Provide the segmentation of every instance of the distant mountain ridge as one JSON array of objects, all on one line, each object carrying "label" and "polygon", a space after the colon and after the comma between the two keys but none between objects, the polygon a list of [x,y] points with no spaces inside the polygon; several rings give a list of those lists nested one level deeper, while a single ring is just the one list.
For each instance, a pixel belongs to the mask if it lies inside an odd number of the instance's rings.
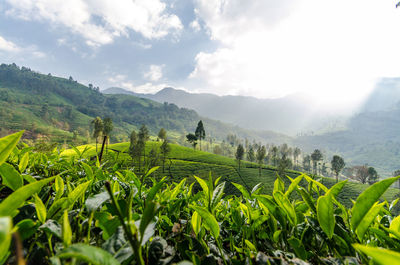
[{"label": "distant mountain ridge", "polygon": [[185,91],[167,87],[154,94],[141,94],[128,91],[121,88],[114,87],[102,91],[102,93],[109,94],[127,94],[154,100],[161,103],[166,102],[173,103],[181,107],[189,108],[193,109],[203,116],[222,121],[232,123],[244,128],[259,130],[270,130],[294,136],[302,131],[318,127],[326,118],[327,113],[316,113],[314,104],[304,96],[296,95],[292,95],[281,98],[273,99],[262,99],[246,96],[219,96],[207,93],[190,93]]}]

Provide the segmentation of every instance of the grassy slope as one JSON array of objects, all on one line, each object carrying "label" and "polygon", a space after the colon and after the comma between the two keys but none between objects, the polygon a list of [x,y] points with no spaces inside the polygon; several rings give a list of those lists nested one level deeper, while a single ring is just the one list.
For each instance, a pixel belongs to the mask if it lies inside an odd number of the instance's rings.
[{"label": "grassy slope", "polygon": [[[243,162],[239,173],[236,161],[230,158],[171,144],[171,151],[168,161],[165,166],[165,171],[163,174],[161,169],[158,170],[158,176],[167,175],[174,181],[178,181],[184,177],[189,177],[189,181],[194,181],[193,176],[197,176],[207,178],[210,172],[215,177],[222,177],[223,180],[228,182],[226,189],[227,193],[239,194],[236,189],[230,182],[238,183],[243,185],[247,185],[250,189],[260,182],[263,183],[263,188],[265,193],[271,194],[273,189],[276,173],[275,168],[264,166],[260,178],[258,168],[255,163]],[[351,199],[355,199],[362,191],[369,187],[370,185],[350,182],[345,185],[343,190],[338,196],[339,200],[348,207],[352,205]],[[125,152],[128,148],[130,143],[119,143],[110,145],[110,149]],[[391,187],[382,198],[391,201],[400,190]],[[146,146],[146,154],[153,148],[159,148],[160,142],[148,142]],[[335,185],[335,180],[330,178],[322,178],[321,182],[328,187]],[[119,155],[119,159],[124,159],[127,166],[133,165],[128,154],[124,153]],[[96,155],[95,145],[89,145],[90,148],[85,155],[92,156]],[[291,171],[287,175],[292,178],[298,176],[301,172]],[[62,154],[67,155],[72,155],[76,153],[72,150],[67,150]],[[286,179],[286,185],[289,185],[290,180]],[[83,150],[86,146],[82,146],[78,149]],[[168,171],[170,162],[172,163]]]}]

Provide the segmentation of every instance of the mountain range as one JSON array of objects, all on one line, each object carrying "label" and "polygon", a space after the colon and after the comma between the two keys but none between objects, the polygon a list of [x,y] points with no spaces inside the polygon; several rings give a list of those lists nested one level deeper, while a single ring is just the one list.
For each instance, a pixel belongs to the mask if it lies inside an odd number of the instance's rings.
[{"label": "mountain range", "polygon": [[280,98],[272,99],[261,99],[253,97],[243,96],[219,96],[207,93],[190,93],[185,91],[167,87],[154,94],[145,94],[132,92],[116,87],[112,87],[102,91],[102,93],[109,94],[127,94],[149,99],[162,103],[165,102],[173,103],[181,107],[193,109],[203,116],[229,123],[235,124],[241,127],[256,130],[268,130],[283,133],[292,136],[306,132],[318,131],[327,126],[329,121],[330,131],[343,124],[339,122],[331,123],[336,120],[333,115],[325,111],[317,111],[314,102],[309,99],[304,95],[299,94],[295,94]]}]

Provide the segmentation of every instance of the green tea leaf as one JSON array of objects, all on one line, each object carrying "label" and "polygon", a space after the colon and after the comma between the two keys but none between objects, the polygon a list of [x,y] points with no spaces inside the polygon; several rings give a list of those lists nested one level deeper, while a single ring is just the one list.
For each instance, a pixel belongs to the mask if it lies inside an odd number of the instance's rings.
[{"label": "green tea leaf", "polygon": [[[394,218],[390,224],[390,225],[389,229],[393,231],[395,231],[399,233],[400,233],[400,215]],[[394,237],[396,236],[390,235],[390,237]]]},{"label": "green tea leaf", "polygon": [[24,132],[25,131],[22,131],[15,133],[2,138],[0,138],[0,165],[4,163],[10,154],[16,146]]},{"label": "green tea leaf", "polygon": [[139,229],[141,235],[140,242],[142,242],[144,237],[145,231],[148,225],[150,224],[154,217],[157,212],[158,208],[158,204],[152,201],[146,200],[146,205],[140,222]]},{"label": "green tea leaf", "polygon": [[28,152],[24,154],[21,159],[19,165],[19,170],[22,174],[24,172],[29,162],[29,154]]},{"label": "green tea leaf", "polygon": [[35,206],[38,219],[42,224],[46,222],[46,217],[47,211],[45,206],[40,198],[36,195],[35,196]]},{"label": "green tea leaf", "polygon": [[196,211],[201,217],[203,221],[208,227],[208,228],[211,232],[213,236],[213,237],[217,239],[219,236],[220,230],[219,225],[217,221],[213,215],[209,212],[205,208],[197,206],[192,206],[192,209]]},{"label": "green tea leaf", "polygon": [[19,172],[11,165],[7,163],[3,163],[0,167],[0,174],[2,178],[3,182],[2,184],[8,187],[14,191],[23,186],[23,179]]},{"label": "green tea leaf", "polygon": [[17,190],[10,195],[3,201],[0,204],[0,216],[11,216],[13,212],[19,208],[24,202],[27,199],[33,195],[41,190],[43,186],[54,180],[55,177],[51,177],[46,179],[29,184],[22,187]]},{"label": "green tea leaf", "polygon": [[354,244],[353,247],[360,252],[361,252],[371,257],[372,257],[373,260],[379,264],[384,265],[393,264],[391,265],[399,264],[400,257],[400,253],[390,250],[380,248],[365,246],[358,244]]},{"label": "green tea leaf", "polygon": [[83,162],[81,162],[81,164],[84,169],[86,175],[89,180],[92,180],[93,178],[93,171],[91,167],[87,164]]},{"label": "green tea leaf", "polygon": [[224,193],[225,183],[224,181],[223,183],[221,183],[214,189],[211,201],[211,209],[213,210],[217,205],[220,201]]},{"label": "green tea leaf", "polygon": [[330,188],[328,192],[332,194],[335,199],[336,197],[340,192],[342,190],[344,186],[348,181],[349,180],[345,180],[340,182],[339,182],[335,184],[335,185]]},{"label": "green tea leaf", "polygon": [[303,175],[299,175],[301,176],[296,177],[292,182],[288,188],[288,189],[285,193],[285,194],[287,197],[290,196],[290,195],[296,188],[303,178]]},{"label": "green tea leaf", "polygon": [[393,178],[389,178],[378,182],[369,187],[363,192],[359,195],[352,209],[351,225],[354,231],[356,229],[362,220],[374,204],[383,194],[399,177],[395,177]]},{"label": "green tea leaf", "polygon": [[232,182],[232,183],[242,194],[244,198],[249,199],[250,199],[250,195],[245,187],[239,184],[235,183]]},{"label": "green tea leaf", "polygon": [[200,185],[203,190],[204,193],[206,198],[208,199],[209,189],[207,183],[202,179],[196,176],[194,176],[194,177]]},{"label": "green tea leaf", "polygon": [[318,198],[317,205],[317,213],[318,221],[323,231],[327,234],[328,238],[332,238],[334,230],[335,224],[335,220],[334,216],[333,207],[332,194],[327,194]]},{"label": "green tea leaf", "polygon": [[182,192],[182,187],[185,183],[186,181],[185,177],[172,191],[172,193],[169,199],[170,200],[174,200],[179,193]]},{"label": "green tea leaf", "polygon": [[95,211],[105,202],[110,199],[110,197],[107,191],[104,191],[104,192],[97,194],[88,198],[85,203],[86,207],[89,211]]},{"label": "green tea leaf", "polygon": [[100,248],[84,244],[78,243],[79,244],[74,244],[63,250],[56,256],[62,259],[65,258],[74,258],[81,261],[95,265],[119,265],[119,262],[110,254],[104,250]]},{"label": "green tea leaf", "polygon": [[274,191],[273,196],[276,202],[286,213],[290,222],[292,225],[296,225],[297,223],[297,216],[295,210],[293,206],[290,202],[288,198],[280,191]]},{"label": "green tea leaf", "polygon": [[199,234],[201,227],[201,216],[195,211],[194,210],[191,220],[191,224],[194,232],[197,236]]},{"label": "green tea leaf", "polygon": [[65,210],[63,215],[62,232],[62,239],[65,247],[67,247],[71,244],[72,240],[72,232],[68,217],[68,212],[69,211]]},{"label": "green tea leaf", "polygon": [[12,219],[9,217],[0,217],[0,261],[2,261],[6,259],[6,258],[9,254],[9,250],[12,236],[11,237],[12,231]]},{"label": "green tea leaf", "polygon": [[381,210],[384,205],[384,203],[382,203],[378,204],[377,201],[364,217],[358,226],[356,230],[356,234],[361,242],[364,236],[364,235],[368,228],[374,220]]},{"label": "green tea leaf", "polygon": [[288,239],[288,241],[290,245],[294,250],[297,256],[301,259],[306,260],[307,258],[307,251],[306,251],[304,246],[300,240],[294,237],[292,237]]}]

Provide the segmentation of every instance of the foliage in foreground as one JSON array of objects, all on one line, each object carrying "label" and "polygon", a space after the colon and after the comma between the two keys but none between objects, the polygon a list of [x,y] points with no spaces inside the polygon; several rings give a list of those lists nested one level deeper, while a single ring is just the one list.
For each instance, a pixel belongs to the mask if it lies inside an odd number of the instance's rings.
[{"label": "foliage in foreground", "polygon": [[[124,169],[111,156],[103,163],[82,159],[82,152],[76,149],[77,155],[69,158],[62,157],[56,152],[45,154],[32,152],[30,147],[15,148],[23,132],[0,139],[0,174],[2,178],[0,210],[0,264],[23,262],[34,264],[88,263],[93,264],[172,264],[186,260],[194,264],[305,264],[367,264],[371,258],[379,264],[396,264],[400,253],[400,218],[390,213],[397,201],[391,203],[378,201],[380,197],[397,178],[386,179],[371,186],[358,197],[352,208],[348,209],[335,199],[347,182],[340,182],[329,189],[307,175],[297,176],[287,188],[281,179],[277,177],[272,195],[261,194],[259,184],[250,191],[238,184],[233,184],[243,194],[239,197],[224,194],[225,183],[211,177],[207,180],[196,178],[196,182],[190,184],[184,179],[178,183],[172,183],[166,178],[158,180],[152,178],[152,174],[157,168],[150,169],[145,175],[138,177],[130,169]],[[298,185],[303,179],[308,183],[305,187]]]}]

